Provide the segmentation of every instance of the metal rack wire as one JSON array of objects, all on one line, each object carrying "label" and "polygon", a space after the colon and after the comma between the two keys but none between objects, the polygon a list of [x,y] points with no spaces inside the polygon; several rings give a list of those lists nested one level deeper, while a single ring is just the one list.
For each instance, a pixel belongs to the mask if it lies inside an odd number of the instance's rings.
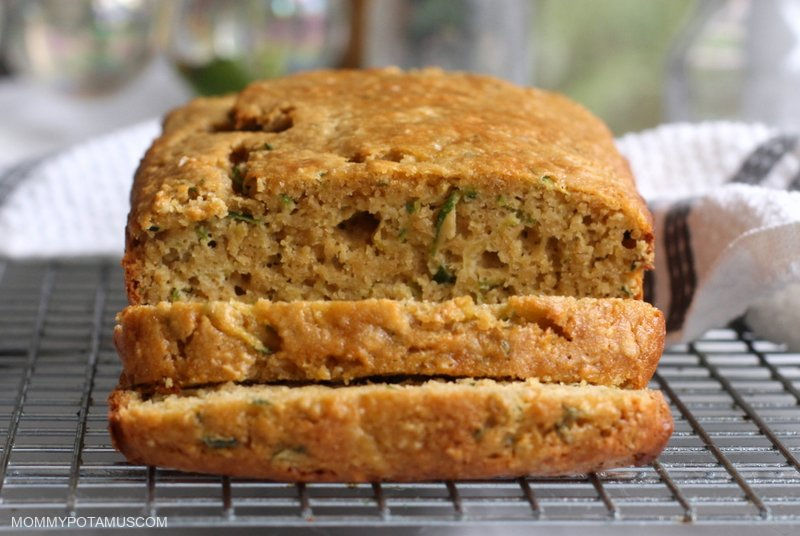
[{"label": "metal rack wire", "polygon": [[229,527],[261,525],[316,529],[326,527],[517,526],[590,524],[618,527],[643,523],[679,527],[688,524],[749,524],[800,523],[800,354],[754,338],[742,328],[713,330],[694,343],[672,347],[665,354],[652,384],[668,396],[676,422],[675,434],[663,454],[650,466],[565,478],[454,482],[371,484],[317,484],[299,485],[198,475],[129,464],[111,447],[106,428],[106,399],[121,369],[110,338],[115,315],[125,304],[121,274],[115,262],[72,263],[0,263],[0,527],[9,527],[13,516],[131,516],[148,515],[167,516],[170,527]]}]

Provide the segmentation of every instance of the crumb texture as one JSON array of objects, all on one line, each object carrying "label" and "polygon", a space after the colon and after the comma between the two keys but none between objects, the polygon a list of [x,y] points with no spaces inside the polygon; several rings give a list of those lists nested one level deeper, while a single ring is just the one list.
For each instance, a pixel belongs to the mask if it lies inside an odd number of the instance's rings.
[{"label": "crumb texture", "polygon": [[463,380],[456,382],[431,381],[422,384],[331,387],[236,386],[231,384],[174,395],[148,397],[137,391],[115,390],[110,400],[110,418],[113,443],[133,462],[200,472],[293,481],[368,481],[484,478],[525,475],[559,475],[600,470],[607,467],[648,464],[663,449],[674,425],[668,407],[659,392],[588,386],[543,385],[535,381],[500,383],[489,380]]},{"label": "crumb texture", "polygon": [[373,298],[440,300],[465,295],[486,303],[499,303],[514,295],[541,294],[606,297],[641,297],[642,272],[652,264],[652,229],[649,215],[607,128],[587,111],[561,96],[481,76],[429,70],[407,72],[388,69],[368,71],[319,71],[253,84],[235,97],[199,99],[172,113],[138,169],[132,194],[124,264],[131,303],[155,303],[165,300],[346,300]]}]

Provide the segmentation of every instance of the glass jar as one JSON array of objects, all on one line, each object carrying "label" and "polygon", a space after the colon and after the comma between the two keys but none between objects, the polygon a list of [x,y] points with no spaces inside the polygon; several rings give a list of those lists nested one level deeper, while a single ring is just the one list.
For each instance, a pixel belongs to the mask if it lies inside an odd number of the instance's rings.
[{"label": "glass jar", "polygon": [[531,3],[527,0],[499,0],[490,2],[482,0],[374,0],[367,4],[368,28],[365,43],[365,61],[368,66],[396,65],[405,68],[432,66],[490,74],[521,84],[530,83],[532,62],[530,35],[531,17]]},{"label": "glass jar", "polygon": [[718,0],[699,3],[695,14],[675,41],[669,64],[666,103],[667,119],[691,121],[714,119],[737,119],[762,122],[776,126],[797,129],[800,125],[800,41],[800,2],[793,0]]},{"label": "glass jar", "polygon": [[155,46],[155,33],[156,5],[150,0],[26,0],[7,3],[8,57],[13,70],[30,76],[47,85],[70,93],[85,94],[105,93],[117,89],[138,74],[151,59]]},{"label": "glass jar", "polygon": [[195,90],[202,94],[219,94],[238,90],[254,79],[274,77],[297,70],[335,66],[343,54],[349,38],[349,2],[342,0],[249,0],[233,2],[217,0],[180,0],[176,5],[172,18],[168,54],[179,71]]}]

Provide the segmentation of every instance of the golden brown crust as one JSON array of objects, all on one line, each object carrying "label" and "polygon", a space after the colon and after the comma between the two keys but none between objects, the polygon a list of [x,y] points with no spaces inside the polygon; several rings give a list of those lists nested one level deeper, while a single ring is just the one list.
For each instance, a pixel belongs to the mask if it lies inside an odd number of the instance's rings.
[{"label": "golden brown crust", "polygon": [[[522,88],[490,77],[430,69],[405,73],[396,69],[361,71],[322,71],[305,73],[253,84],[235,97],[198,99],[168,116],[162,136],[151,146],[135,176],[123,266],[130,303],[156,302],[137,286],[163,284],[167,293],[170,289],[163,274],[149,275],[141,246],[157,232],[192,229],[197,223],[224,219],[231,211],[274,216],[279,195],[295,200],[314,193],[324,203],[351,191],[370,196],[380,187],[394,196],[430,197],[446,195],[447,188],[476,188],[484,202],[514,192],[551,191],[545,196],[581,208],[579,215],[619,215],[610,242],[626,229],[635,242],[635,264],[619,261],[618,272],[631,272],[599,296],[640,297],[642,272],[652,261],[652,222],[627,165],[614,146],[613,138],[604,124],[579,105],[559,95],[531,88]],[[239,149],[249,153],[240,192],[231,184],[232,160]],[[238,260],[230,271],[254,270],[241,260],[247,253],[228,253]],[[598,263],[610,253],[595,251]],[[374,291],[385,297],[393,297],[390,290]],[[583,269],[594,264],[581,259]]]},{"label": "golden brown crust", "polygon": [[649,304],[635,300],[549,297],[515,297],[501,305],[476,305],[469,296],[438,303],[373,300],[339,302],[258,302],[252,305],[233,302],[191,303],[164,303],[154,306],[130,306],[118,315],[114,339],[124,366],[121,386],[156,384],[168,389],[229,381],[348,381],[356,378],[398,375],[507,378],[538,378],[545,382],[587,383],[634,388],[645,388],[655,369],[662,350],[664,334],[663,314]]},{"label": "golden brown crust", "polygon": [[562,475],[651,462],[664,447],[673,429],[671,414],[660,392],[587,386],[542,385],[535,381],[500,383],[489,380],[464,380],[457,382],[429,382],[419,385],[373,385],[342,387],[225,386],[145,401],[139,392],[118,390],[111,394],[109,421],[114,444],[130,461],[199,472],[290,481],[353,481],[459,479],[527,475]]},{"label": "golden brown crust", "polygon": [[[280,144],[266,154],[252,174],[271,177],[255,195],[259,198],[283,192],[293,195],[293,184],[299,188],[319,180],[318,170],[326,170],[325,179],[334,187],[339,182],[351,188],[353,183],[374,181],[374,175],[406,181],[432,176],[458,176],[473,187],[487,184],[502,191],[504,184],[522,181],[535,182],[548,175],[570,191],[588,193],[592,197],[625,213],[643,229],[651,229],[651,217],[637,192],[629,167],[616,149],[609,129],[583,107],[560,95],[533,88],[524,88],[490,77],[465,73],[445,73],[435,68],[405,73],[394,68],[364,71],[314,71],[252,84],[236,97],[198,99],[167,116],[163,134],[149,150],[137,175],[132,195],[132,234],[155,224],[166,230],[176,222],[189,223],[213,215],[224,217],[229,207],[236,205],[226,170],[230,151],[254,138],[263,143],[280,139]],[[186,198],[186,187],[202,182],[197,199]],[[406,158],[396,162],[385,151],[399,149]],[[234,125],[224,126],[232,109]]]}]

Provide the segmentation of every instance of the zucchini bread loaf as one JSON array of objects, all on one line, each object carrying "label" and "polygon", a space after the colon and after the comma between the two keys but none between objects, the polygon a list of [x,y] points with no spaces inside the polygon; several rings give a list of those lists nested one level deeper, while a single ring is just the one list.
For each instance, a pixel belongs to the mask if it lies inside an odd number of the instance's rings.
[{"label": "zucchini bread loaf", "polygon": [[649,463],[662,450],[674,427],[668,408],[659,392],[590,386],[545,385],[534,381],[500,383],[490,380],[463,380],[455,382],[430,381],[420,384],[385,384],[333,387],[314,385],[298,387],[225,385],[167,395],[148,395],[132,390],[118,390],[111,396],[110,428],[114,445],[132,461],[201,472],[294,481],[347,481],[414,480],[480,478],[528,474],[544,476],[594,471],[609,467]]},{"label": "zucchini bread loaf", "polygon": [[583,108],[557,95],[472,74],[383,69],[368,71],[318,71],[253,84],[236,96],[198,99],[167,116],[163,131],[140,164],[133,184],[123,263],[130,306],[119,314],[114,339],[124,366],[118,389],[110,397],[109,425],[114,445],[131,461],[194,471],[295,481],[417,480],[567,474],[651,461],[664,447],[674,425],[662,394],[644,389],[654,371],[663,346],[664,320],[660,312],[641,301],[643,274],[653,261],[651,218],[607,128]]},{"label": "zucchini bread loaf", "polygon": [[199,99],[172,113],[139,167],[132,192],[124,263],[129,300],[135,305],[180,300],[351,300],[381,298],[439,301],[467,294],[484,303],[499,303],[511,296],[535,294],[632,298],[642,297],[642,274],[653,260],[651,219],[607,127],[582,107],[558,95],[472,74],[385,69],[369,71],[318,71],[253,84],[235,97]]},{"label": "zucchini bread loaf", "polygon": [[476,305],[469,296],[438,303],[388,300],[267,302],[244,304],[239,302],[175,303],[129,307],[119,314],[114,339],[123,364],[121,386],[154,385],[166,390],[219,382],[342,381],[400,375],[505,378],[537,378],[548,382],[588,383],[643,389],[654,372],[663,347],[664,315],[647,303],[635,300],[535,296],[511,297],[504,304]]}]

